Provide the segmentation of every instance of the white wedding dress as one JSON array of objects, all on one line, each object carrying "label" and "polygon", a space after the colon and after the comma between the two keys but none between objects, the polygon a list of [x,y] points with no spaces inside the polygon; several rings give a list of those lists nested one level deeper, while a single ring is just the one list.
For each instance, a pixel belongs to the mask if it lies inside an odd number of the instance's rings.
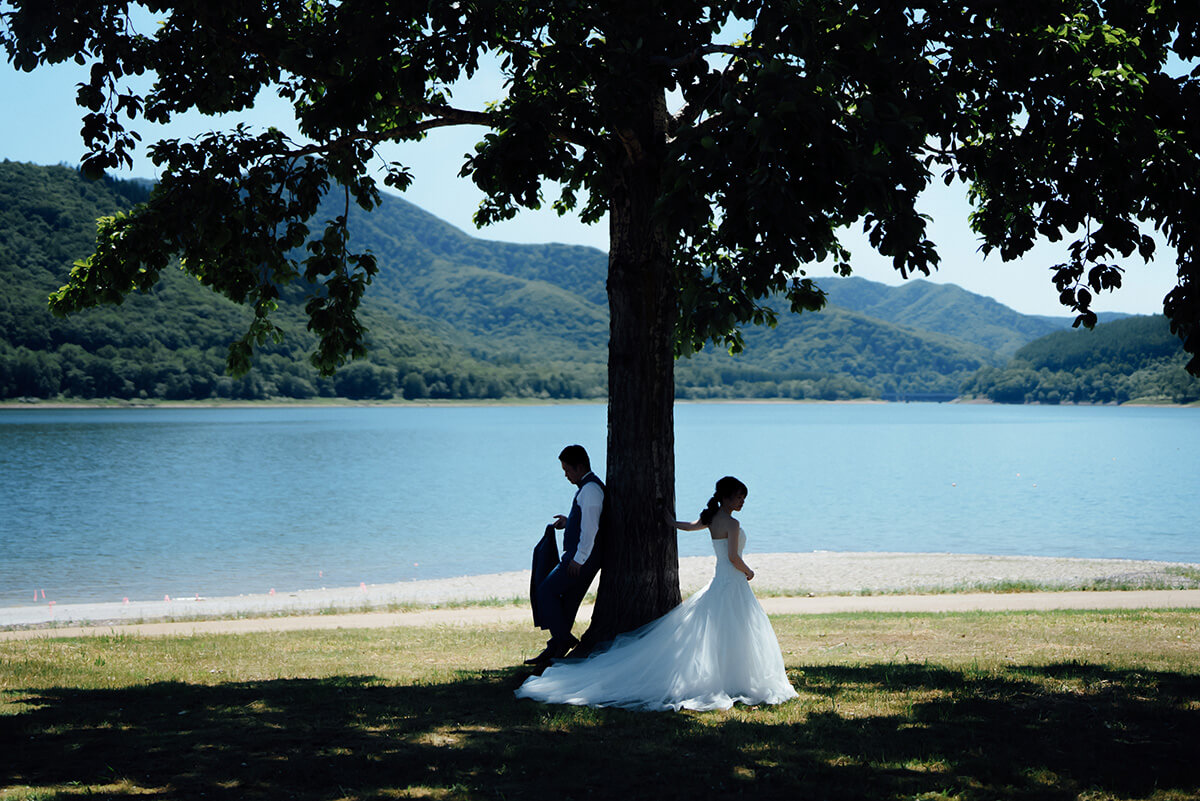
[{"label": "white wedding dress", "polygon": [[[558,660],[540,675],[528,678],[516,692],[516,696],[551,703],[620,707],[649,710],[700,710],[729,709],[736,701],[748,704],[778,704],[798,695],[787,679],[777,637],[745,576],[729,561],[727,541],[712,540],[717,559],[716,571],[709,584],[663,616],[631,632],[618,636],[607,648],[582,660]],[[745,544],[745,532],[739,529],[739,554]]]}]

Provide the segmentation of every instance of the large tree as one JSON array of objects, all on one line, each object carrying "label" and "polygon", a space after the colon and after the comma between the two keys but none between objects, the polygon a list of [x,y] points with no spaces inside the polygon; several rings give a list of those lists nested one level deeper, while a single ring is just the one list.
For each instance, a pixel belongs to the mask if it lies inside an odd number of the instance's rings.
[{"label": "large tree", "polygon": [[[849,257],[838,236],[856,224],[902,274],[929,273],[939,259],[915,203],[931,180],[967,182],[975,206],[970,221],[985,250],[1016,258],[1040,239],[1073,238],[1068,257],[1051,275],[1063,302],[1090,325],[1092,294],[1121,285],[1121,259],[1155,251],[1145,225],[1155,225],[1177,252],[1179,281],[1164,306],[1189,353],[1200,353],[1199,226],[1200,81],[1184,67],[1200,46],[1200,12],[1194,0],[986,0],[866,3],[838,0],[530,2],[526,0],[149,0],[139,5],[157,24],[135,25],[127,0],[8,0],[1,35],[13,63],[22,70],[69,60],[91,65],[90,79],[79,87],[87,173],[130,165],[140,122],[163,122],[184,111],[237,114],[267,88],[292,103],[302,140],[239,126],[187,140],[160,140],[148,150],[162,177],[148,202],[100,223],[95,255],[77,266],[51,305],[64,313],[149,288],[177,254],[187,272],[257,312],[247,335],[230,349],[233,368],[245,369],[255,343],[277,334],[271,318],[282,284],[303,280],[312,290],[307,312],[321,340],[313,360],[326,371],[363,352],[363,331],[354,313],[376,267],[370,255],[354,251],[347,229],[351,202],[369,210],[378,200],[376,177],[402,191],[411,179],[403,164],[377,165],[380,144],[425,138],[444,126],[480,126],[481,140],[461,171],[487,193],[476,219],[482,225],[542,204],[546,180],[562,188],[555,205],[610,224],[609,482],[613,522],[595,618],[597,631],[608,635],[658,615],[679,600],[675,538],[665,519],[673,506],[673,359],[710,341],[737,350],[740,325],[774,321],[773,297],[797,311],[820,309],[825,296],[803,271],[817,261],[848,274]],[[484,108],[456,108],[448,90],[477,70],[482,58],[498,58],[507,80],[502,96]],[[346,214],[309,228],[320,195],[345,192]],[[128,75],[152,74],[149,88],[129,89]]]}]

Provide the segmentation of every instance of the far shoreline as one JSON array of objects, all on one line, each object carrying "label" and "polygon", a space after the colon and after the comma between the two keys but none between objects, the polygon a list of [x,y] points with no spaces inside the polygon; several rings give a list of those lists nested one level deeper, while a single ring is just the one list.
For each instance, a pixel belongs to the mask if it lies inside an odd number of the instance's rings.
[{"label": "far shoreline", "polygon": [[[220,399],[179,400],[99,398],[93,399],[56,399],[20,398],[0,399],[0,411],[22,410],[245,409],[323,408],[490,408],[564,406],[599,406],[608,403],[604,398],[578,399],[526,398],[476,399],[360,399],[340,398],[304,399],[273,398],[256,400]],[[875,398],[859,398],[835,400],[779,398],[715,398],[707,399],[681,398],[675,400],[675,405],[912,405],[977,405],[1007,407],[1024,406],[1078,408],[1102,407],[1119,408],[1200,408],[1200,401],[1183,404],[1152,398],[1139,398],[1120,403],[1001,404],[984,398],[959,398],[942,401],[908,400],[887,400]]]}]

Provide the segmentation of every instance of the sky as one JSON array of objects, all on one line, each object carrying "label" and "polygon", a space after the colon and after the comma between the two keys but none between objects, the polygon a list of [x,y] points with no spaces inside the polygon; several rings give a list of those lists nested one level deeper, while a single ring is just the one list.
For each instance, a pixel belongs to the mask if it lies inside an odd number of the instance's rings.
[{"label": "sky", "polygon": [[[460,168],[484,129],[464,126],[436,130],[423,142],[389,146],[382,154],[409,166],[416,180],[402,197],[468,233],[484,239],[524,243],[558,242],[607,249],[607,221],[588,226],[573,216],[560,217],[548,204],[558,195],[548,186],[545,209],[522,212],[516,219],[477,230],[471,218],[483,196],[469,180],[457,177]],[[976,294],[988,296],[1022,313],[1066,316],[1071,312],[1059,305],[1049,266],[1065,260],[1064,243],[1039,245],[1023,259],[1005,263],[994,253],[986,259],[978,250],[978,238],[968,229],[969,204],[963,186],[945,187],[937,180],[922,198],[923,212],[931,216],[930,235],[942,257],[941,266],[928,280],[957,285]],[[71,64],[40,68],[32,73],[17,72],[7,61],[0,63],[0,102],[6,113],[0,127],[0,159],[41,164],[78,164],[84,148],[79,134],[81,111],[75,104],[75,84],[86,77],[86,68]],[[1174,252],[1158,237],[1158,254],[1148,265],[1135,258],[1127,262],[1123,289],[1099,295],[1093,303],[1094,310],[1146,314],[1162,313],[1162,299],[1175,284]],[[283,100],[264,94],[250,111],[217,119],[194,114],[180,118],[164,129],[136,126],[146,144],[165,136],[184,138],[243,122],[260,129],[272,124],[286,132],[293,129],[289,107]],[[842,240],[851,251],[855,275],[893,285],[904,282],[888,261],[874,252],[857,231],[849,231]],[[456,88],[450,102],[462,108],[480,108],[495,95],[501,79],[493,69]],[[156,178],[154,165],[143,156],[120,177]],[[812,264],[806,268],[809,277],[833,279],[832,262]]]}]

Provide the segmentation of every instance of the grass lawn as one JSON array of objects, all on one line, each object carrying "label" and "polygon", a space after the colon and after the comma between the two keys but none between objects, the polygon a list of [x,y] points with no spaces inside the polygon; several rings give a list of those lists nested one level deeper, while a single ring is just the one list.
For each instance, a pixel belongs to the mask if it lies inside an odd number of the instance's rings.
[{"label": "grass lawn", "polygon": [[648,713],[544,705],[512,698],[526,672],[519,663],[543,644],[528,626],[495,630],[404,628],[158,638],[111,637],[0,642],[0,799],[128,798],[197,799],[525,799],[640,798],[935,799],[1200,799],[1200,611],[1133,611],[793,616],[773,619],[798,698],[782,706],[711,713]]}]

